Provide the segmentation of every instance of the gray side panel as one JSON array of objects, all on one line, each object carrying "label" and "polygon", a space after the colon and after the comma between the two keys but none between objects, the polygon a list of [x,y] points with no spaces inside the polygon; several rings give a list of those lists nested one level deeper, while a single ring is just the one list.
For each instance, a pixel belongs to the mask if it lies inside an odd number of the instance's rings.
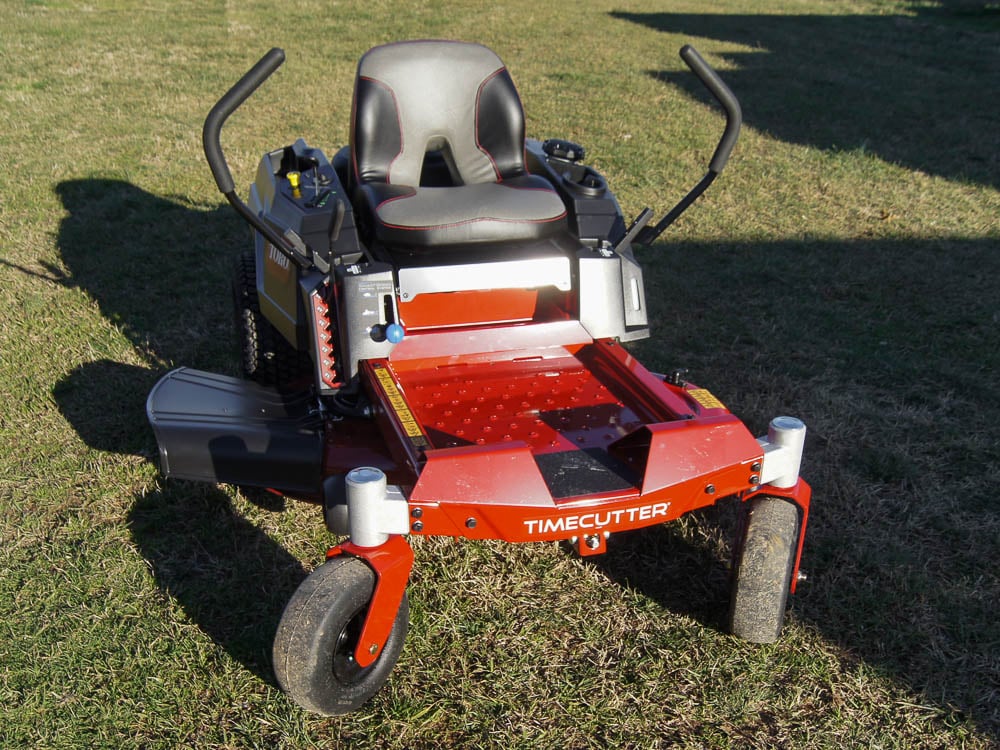
[{"label": "gray side panel", "polygon": [[625,333],[622,289],[621,258],[613,254],[606,258],[588,250],[581,250],[579,261],[579,299],[580,321],[593,338],[619,338]]},{"label": "gray side panel", "polygon": [[622,278],[621,286],[624,299],[625,327],[632,333],[635,329],[648,328],[648,323],[642,271],[641,267],[634,257],[631,247],[627,245],[624,249],[620,250]]},{"label": "gray side panel", "polygon": [[356,375],[359,361],[366,359],[386,357],[392,352],[393,343],[372,335],[375,326],[384,326],[398,319],[395,298],[395,284],[391,266],[383,263],[372,263],[367,266],[343,270],[337,267],[338,281],[337,299],[340,310],[339,319],[345,327],[337,332],[341,337],[340,348],[346,360],[344,364],[344,377],[348,379]]},{"label": "gray side panel", "polygon": [[616,338],[622,341],[631,341],[648,337],[649,333],[643,284],[642,271],[629,250],[622,254],[582,249],[579,253],[579,308],[580,322],[594,338]]}]

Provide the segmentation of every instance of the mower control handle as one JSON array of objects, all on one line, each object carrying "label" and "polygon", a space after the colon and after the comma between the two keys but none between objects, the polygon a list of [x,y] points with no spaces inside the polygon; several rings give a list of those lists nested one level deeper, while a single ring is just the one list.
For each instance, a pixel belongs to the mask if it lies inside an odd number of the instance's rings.
[{"label": "mower control handle", "polygon": [[313,265],[322,268],[325,264],[310,252],[299,237],[289,230],[283,235],[252,211],[236,193],[233,178],[220,143],[221,130],[225,122],[242,103],[281,66],[285,59],[284,51],[279,48],[272,48],[222,96],[209,113],[203,126],[203,148],[217,186],[240,216],[277,250],[301,268],[308,268]]},{"label": "mower control handle", "polygon": [[737,141],[742,123],[742,111],[737,98],[713,68],[708,65],[695,48],[686,44],[680,51],[681,58],[717,100],[726,113],[726,127],[709,165],[709,171],[717,174],[722,171]]},{"label": "mower control handle", "polygon": [[234,191],[234,182],[220,143],[220,137],[222,126],[232,113],[269,77],[282,65],[285,59],[284,51],[279,48],[272,48],[234,85],[224,94],[212,109],[205,120],[203,131],[203,145],[205,154],[214,178],[221,192],[227,194]]},{"label": "mower control handle", "polygon": [[634,239],[639,244],[650,245],[704,192],[724,168],[737,141],[742,123],[742,111],[737,98],[716,72],[691,45],[684,45],[679,52],[681,58],[721,105],[726,114],[726,126],[710,162],[708,172],[684,197],[653,226],[644,226]]}]

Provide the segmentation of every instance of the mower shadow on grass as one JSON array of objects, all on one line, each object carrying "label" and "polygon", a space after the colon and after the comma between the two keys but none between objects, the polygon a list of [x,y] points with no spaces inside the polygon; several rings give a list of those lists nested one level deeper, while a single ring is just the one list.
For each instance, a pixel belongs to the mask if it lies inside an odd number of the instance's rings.
[{"label": "mower shadow on grass", "polygon": [[[229,267],[245,233],[228,208],[204,210],[150,194],[123,181],[97,179],[66,182],[56,188],[68,213],[60,227],[59,244],[64,268],[48,268],[49,273],[68,287],[80,288],[97,303],[101,311],[154,366],[150,368],[101,359],[80,365],[53,387],[53,397],[65,417],[88,446],[98,450],[158,460],[157,450],[145,416],[145,402],[152,385],[175,363],[184,362],[218,370],[232,368],[231,312],[229,308]],[[307,574],[298,560],[237,512],[226,492],[200,483],[161,481],[157,490],[137,497],[127,520],[137,548],[148,563],[158,586],[182,607],[189,619],[230,655],[272,685],[271,645],[284,605]],[[271,511],[281,507],[248,493],[246,498]]]},{"label": "mower shadow on grass", "polygon": [[[945,723],[971,717],[979,730],[1000,741],[997,647],[1000,631],[994,611],[1000,588],[994,560],[1000,553],[1000,522],[993,478],[1000,469],[998,411],[1000,262],[995,238],[921,241],[783,242],[737,246],[686,246],[683,264],[667,259],[647,280],[652,321],[673,321],[636,346],[640,360],[664,370],[683,364],[760,434],[766,415],[788,411],[810,425],[802,472],[816,490],[802,568],[814,575],[793,600],[793,619],[814,628],[843,649],[848,661],[856,658],[913,688]],[[1000,12],[984,3],[958,1],[916,6],[912,15],[755,15],[611,12],[612,17],[689,40],[694,36],[722,42],[720,56],[733,65],[721,73],[745,106],[744,123],[784,141],[832,151],[863,151],[909,169],[995,188],[1000,187],[996,134],[1000,129],[1000,106],[982,93],[1000,88]],[[656,571],[638,576],[611,568],[608,574],[663,603],[675,598]],[[705,95],[680,71],[649,70],[648,74],[703,100]],[[741,279],[754,279],[757,289],[781,289],[780,301],[717,292],[738,287]],[[687,356],[656,351],[671,346],[664,336],[675,335]],[[743,373],[731,369],[735,361],[749,364]]]},{"label": "mower shadow on grass", "polygon": [[240,516],[225,493],[207,485],[184,482],[169,482],[161,489],[138,499],[129,516],[129,526],[139,550],[150,565],[159,588],[183,607],[187,616],[220,647],[264,681],[277,687],[272,666],[271,648],[284,607],[307,574],[299,561],[254,525]]},{"label": "mower shadow on grass", "polygon": [[[744,123],[784,141],[832,150],[873,152],[882,160],[950,179],[1000,187],[996,133],[1000,131],[1000,103],[983,93],[1000,88],[1000,60],[995,51],[1000,29],[1000,11],[984,8],[979,12],[924,8],[916,15],[750,15],[612,12],[610,16],[685,38],[700,37],[748,47],[754,50],[716,52],[735,67],[723,71],[724,78],[745,106]],[[704,100],[706,96],[686,71],[649,70],[649,74]]]},{"label": "mower shadow on grass", "polygon": [[621,587],[632,590],[651,599],[668,611],[690,618],[707,629],[726,632],[730,587],[730,568],[728,551],[720,551],[718,541],[735,538],[739,511],[734,503],[723,501],[717,505],[702,509],[677,522],[650,527],[612,537],[609,541],[607,554],[583,559]]},{"label": "mower shadow on grass", "polygon": [[[802,473],[815,488],[802,567],[812,577],[792,600],[792,620],[820,633],[843,652],[846,664],[857,659],[912,688],[947,722],[970,716],[980,730],[1000,739],[1000,709],[995,690],[1000,626],[993,610],[1000,597],[1000,580],[993,562],[1000,553],[1000,516],[995,501],[995,478],[1000,466],[1000,381],[1000,322],[995,303],[1000,297],[1000,259],[996,239],[820,241],[725,244],[707,243],[661,248],[647,278],[652,319],[666,322],[633,348],[641,360],[666,371],[681,364],[739,414],[756,434],[762,434],[769,414],[794,413],[809,425]],[[598,560],[611,577],[669,607],[693,586],[678,572],[648,563],[637,569]],[[631,555],[651,561],[661,550],[684,555],[686,545],[650,531],[621,543]],[[726,586],[721,578],[705,612],[711,625],[725,608]],[[726,538],[725,514],[699,518],[708,539]],[[740,296],[716,294],[752,278],[754,290]],[[700,565],[720,564],[708,545]]]},{"label": "mower shadow on grass", "polygon": [[124,181],[108,179],[83,179],[60,183],[55,189],[68,213],[60,224],[58,244],[67,274],[60,268],[48,269],[67,286],[80,288],[97,303],[104,317],[119,329],[147,359],[164,370],[182,363],[192,367],[233,369],[232,310],[229,287],[234,257],[246,242],[246,232],[228,207],[194,205],[183,200],[158,197]]}]

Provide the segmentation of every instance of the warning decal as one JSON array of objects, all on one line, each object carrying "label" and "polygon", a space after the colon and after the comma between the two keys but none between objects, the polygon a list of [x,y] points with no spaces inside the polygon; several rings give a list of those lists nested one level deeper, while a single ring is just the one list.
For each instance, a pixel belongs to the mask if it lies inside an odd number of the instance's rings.
[{"label": "warning decal", "polygon": [[694,399],[699,405],[706,409],[726,408],[722,402],[718,400],[715,396],[706,389],[700,388],[687,391],[687,395]]},{"label": "warning decal", "polygon": [[406,435],[412,439],[415,444],[422,445],[427,444],[422,431],[388,370],[383,367],[375,367],[374,371],[377,378],[386,395],[389,402]]}]

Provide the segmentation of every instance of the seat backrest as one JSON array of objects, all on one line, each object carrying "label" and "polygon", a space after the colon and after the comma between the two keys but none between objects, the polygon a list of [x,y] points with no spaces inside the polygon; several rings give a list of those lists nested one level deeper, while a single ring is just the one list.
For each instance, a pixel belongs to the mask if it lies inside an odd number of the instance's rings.
[{"label": "seat backrest", "polygon": [[524,174],[524,116],[519,97],[504,64],[492,50],[477,44],[446,41],[415,41],[383,45],[372,49],[360,59],[355,85],[351,132],[352,175],[359,183],[382,182],[397,185],[418,186],[426,154],[437,150],[444,156],[456,184],[470,184],[499,181]]}]

